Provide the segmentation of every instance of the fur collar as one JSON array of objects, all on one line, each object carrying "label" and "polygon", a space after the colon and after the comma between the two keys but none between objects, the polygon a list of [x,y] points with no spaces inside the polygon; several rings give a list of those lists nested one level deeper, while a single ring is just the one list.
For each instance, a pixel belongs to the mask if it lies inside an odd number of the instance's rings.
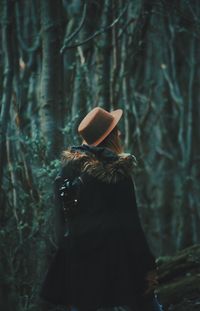
[{"label": "fur collar", "polygon": [[63,151],[61,159],[63,166],[69,165],[73,165],[76,169],[79,168],[81,173],[85,172],[103,182],[110,183],[115,183],[120,180],[124,179],[125,177],[130,176],[133,170],[134,166],[136,166],[136,158],[132,154],[124,153],[117,155],[110,150],[106,148],[100,148],[96,147],[88,148],[84,148],[80,147],[75,147],[73,150],[73,146],[71,149]]}]

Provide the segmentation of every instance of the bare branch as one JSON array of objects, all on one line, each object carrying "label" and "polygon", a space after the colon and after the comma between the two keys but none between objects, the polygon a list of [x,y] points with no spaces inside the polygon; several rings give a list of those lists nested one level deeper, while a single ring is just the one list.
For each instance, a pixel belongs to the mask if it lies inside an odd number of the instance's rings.
[{"label": "bare branch", "polygon": [[[121,28],[119,31],[120,31],[118,35],[117,34],[115,41],[116,39],[115,44],[121,39],[121,36],[122,38],[124,34],[128,35],[127,33],[127,29],[131,24],[136,22],[137,20],[136,18],[132,18],[126,22]],[[112,42],[108,47],[108,49],[112,49],[114,46],[114,45]],[[97,46],[98,48],[98,43]]]},{"label": "bare branch", "polygon": [[157,148],[156,146],[156,152],[160,155],[165,157],[169,160],[174,160],[174,158],[173,154],[165,150],[158,146]]},{"label": "bare branch", "polygon": [[62,53],[67,49],[75,48],[84,44],[88,43],[88,42],[104,32],[110,29],[119,22],[119,21],[126,11],[128,7],[128,3],[125,8],[124,8],[119,16],[109,25],[95,32],[94,34],[90,36],[86,39],[80,42],[77,42],[76,44],[69,46],[65,46],[61,49],[60,53]]},{"label": "bare branch", "polygon": [[61,55],[67,47],[67,45],[80,31],[85,23],[86,17],[87,5],[85,2],[83,10],[83,14],[80,24],[77,28],[69,37],[65,38],[63,46],[60,51]]},{"label": "bare branch", "polygon": [[192,149],[193,133],[193,117],[192,113],[193,107],[193,88],[195,73],[195,60],[194,56],[195,52],[195,41],[194,39],[190,39],[193,41],[189,44],[191,45],[190,52],[190,67],[189,76],[188,95],[188,106],[187,121],[187,125],[186,144],[186,153],[185,157],[186,157],[185,161],[188,166],[191,160]]}]

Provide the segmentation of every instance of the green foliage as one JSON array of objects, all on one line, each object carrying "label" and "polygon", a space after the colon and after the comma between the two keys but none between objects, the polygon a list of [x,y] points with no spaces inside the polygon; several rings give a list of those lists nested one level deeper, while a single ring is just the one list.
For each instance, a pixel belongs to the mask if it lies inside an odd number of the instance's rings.
[{"label": "green foliage", "polygon": [[[42,277],[43,268],[38,265],[38,258],[47,258],[56,247],[54,235],[54,204],[53,187],[54,179],[60,168],[60,162],[58,158],[48,162],[46,155],[46,146],[43,139],[34,136],[31,140],[27,136],[20,140],[24,147],[26,162],[19,160],[12,165],[12,172],[17,178],[15,186],[10,178],[5,178],[4,186],[4,190],[7,195],[7,205],[11,206],[5,210],[4,222],[0,230],[0,244],[2,248],[0,256],[0,270],[4,270],[5,258],[6,260],[6,268],[7,272],[3,281],[9,289],[9,292],[13,293],[13,298],[15,303],[19,304],[18,310],[32,310],[27,306],[32,304],[37,294],[38,286],[36,283],[35,275],[36,271],[42,270],[38,277]],[[29,175],[27,175],[25,164],[28,165]],[[7,176],[9,176],[9,170],[7,170]],[[33,155],[30,159],[28,155]],[[14,200],[15,194],[17,199]]]}]

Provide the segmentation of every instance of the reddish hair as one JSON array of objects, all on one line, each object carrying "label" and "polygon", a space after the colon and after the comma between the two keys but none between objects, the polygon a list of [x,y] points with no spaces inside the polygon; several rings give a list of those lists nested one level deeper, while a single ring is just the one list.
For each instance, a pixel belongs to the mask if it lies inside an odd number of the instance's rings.
[{"label": "reddish hair", "polygon": [[103,147],[110,148],[110,149],[118,154],[123,152],[123,148],[121,144],[117,126],[114,127],[114,128],[106,138],[99,144],[98,143],[98,147]]}]

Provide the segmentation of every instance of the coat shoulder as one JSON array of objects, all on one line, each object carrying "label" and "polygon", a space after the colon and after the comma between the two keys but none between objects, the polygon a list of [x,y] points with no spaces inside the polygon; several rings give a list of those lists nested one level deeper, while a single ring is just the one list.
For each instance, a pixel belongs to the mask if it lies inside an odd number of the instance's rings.
[{"label": "coat shoulder", "polygon": [[75,171],[82,173],[86,173],[91,176],[102,182],[109,183],[115,183],[126,178],[131,176],[136,166],[136,159],[134,155],[127,153],[122,153],[117,156],[114,160],[110,160],[110,158],[101,158],[94,154],[81,151],[76,151],[68,149],[62,152],[61,158],[62,166],[65,170],[70,168]]}]

